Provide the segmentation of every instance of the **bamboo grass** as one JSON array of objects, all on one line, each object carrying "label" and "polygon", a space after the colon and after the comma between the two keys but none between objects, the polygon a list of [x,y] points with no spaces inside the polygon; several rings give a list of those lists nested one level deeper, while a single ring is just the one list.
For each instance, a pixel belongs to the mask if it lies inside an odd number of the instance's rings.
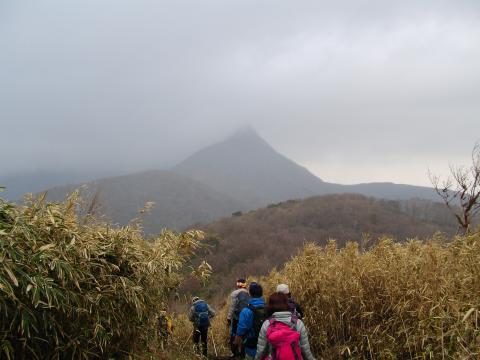
[{"label": "bamboo grass", "polygon": [[155,238],[148,241],[143,237],[140,222],[135,220],[130,226],[115,227],[90,217],[79,218],[80,200],[76,192],[63,203],[47,203],[43,197],[28,200],[26,206],[10,204],[0,199],[0,359],[65,359],[122,358],[130,356],[138,349],[144,349],[155,335],[156,329],[155,318],[167,302],[168,298],[181,282],[187,260],[192,256],[202,237],[202,233],[193,231],[179,234],[167,230]]}]

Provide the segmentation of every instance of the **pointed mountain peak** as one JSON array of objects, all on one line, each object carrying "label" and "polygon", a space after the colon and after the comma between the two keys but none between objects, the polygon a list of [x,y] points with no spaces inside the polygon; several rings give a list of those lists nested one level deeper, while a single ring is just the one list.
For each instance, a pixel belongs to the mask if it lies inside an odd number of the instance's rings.
[{"label": "pointed mountain peak", "polygon": [[260,136],[253,126],[249,125],[245,125],[237,130],[231,137],[251,137],[260,138]]},{"label": "pointed mountain peak", "polygon": [[300,198],[319,193],[318,188],[322,186],[322,181],[307,170],[279,153],[251,127],[243,127],[226,140],[200,150],[175,167],[175,171],[206,184],[219,191],[248,204],[253,208],[288,199]]},{"label": "pointed mountain peak", "polygon": [[244,126],[239,129],[223,142],[223,144],[230,144],[235,147],[241,148],[245,146],[260,146],[268,148],[273,151],[273,149],[264,138],[260,136],[258,132],[251,126]]}]

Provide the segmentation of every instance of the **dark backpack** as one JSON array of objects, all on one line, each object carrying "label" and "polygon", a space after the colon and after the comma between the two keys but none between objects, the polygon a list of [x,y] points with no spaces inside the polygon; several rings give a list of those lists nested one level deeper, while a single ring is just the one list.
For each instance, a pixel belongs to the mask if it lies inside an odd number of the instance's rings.
[{"label": "dark backpack", "polygon": [[298,310],[298,306],[294,299],[290,298],[288,300],[288,304],[289,310],[292,314],[294,316],[298,319],[300,319],[303,317],[301,313]]},{"label": "dark backpack", "polygon": [[233,314],[235,319],[239,319],[240,312],[246,307],[249,305],[250,300],[250,296],[248,292],[246,291],[240,291],[237,296],[237,301],[235,305],[234,312]]},{"label": "dark backpack", "polygon": [[204,328],[209,326],[210,324],[210,316],[209,309],[207,303],[203,301],[200,301],[194,304],[194,323],[196,327],[200,328]]},{"label": "dark backpack", "polygon": [[245,342],[245,346],[251,349],[256,349],[257,347],[258,339],[260,331],[264,322],[267,318],[266,308],[264,306],[256,307],[252,306],[254,305],[249,304],[248,309],[252,311],[253,315],[253,319],[252,328],[251,332],[248,333],[247,338]]}]

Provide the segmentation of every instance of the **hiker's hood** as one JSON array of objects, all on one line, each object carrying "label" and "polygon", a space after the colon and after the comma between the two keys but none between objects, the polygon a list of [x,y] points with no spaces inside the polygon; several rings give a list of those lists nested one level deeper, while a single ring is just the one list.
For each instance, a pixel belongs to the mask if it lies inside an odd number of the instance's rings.
[{"label": "hiker's hood", "polygon": [[244,288],[240,288],[235,290],[234,290],[231,295],[236,297],[236,295],[237,297],[239,293],[244,292],[248,293],[248,290]]},{"label": "hiker's hood", "polygon": [[264,306],[265,306],[265,303],[264,299],[260,297],[261,298],[251,298],[249,302],[249,304],[250,304],[255,307]]},{"label": "hiker's hood", "polygon": [[279,321],[288,324],[292,323],[291,319],[292,317],[292,313],[289,311],[283,311],[279,312],[276,312],[271,316],[274,317],[276,321]]}]

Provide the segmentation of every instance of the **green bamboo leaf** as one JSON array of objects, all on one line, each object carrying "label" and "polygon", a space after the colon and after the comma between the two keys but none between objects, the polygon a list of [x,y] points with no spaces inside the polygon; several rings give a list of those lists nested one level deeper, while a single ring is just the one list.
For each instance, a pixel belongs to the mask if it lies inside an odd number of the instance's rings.
[{"label": "green bamboo leaf", "polygon": [[19,285],[18,280],[13,273],[8,267],[4,267],[4,269],[7,273],[12,281],[14,285],[14,286],[18,287]]}]

